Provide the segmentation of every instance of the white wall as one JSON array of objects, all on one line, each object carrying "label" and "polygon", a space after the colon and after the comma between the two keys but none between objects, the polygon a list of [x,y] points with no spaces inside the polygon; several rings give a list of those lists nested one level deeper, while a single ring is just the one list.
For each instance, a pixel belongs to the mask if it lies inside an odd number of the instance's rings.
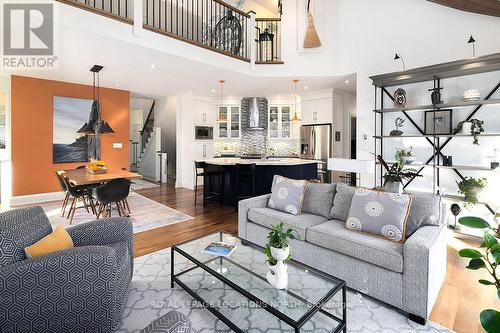
[{"label": "white wall", "polygon": [[[169,96],[158,99],[158,110],[155,121],[157,126],[161,127],[162,133],[162,151],[167,153],[168,162],[167,169],[167,175],[170,181],[175,181],[176,175],[176,131],[176,117],[177,107],[176,96]],[[165,166],[161,167],[165,169]]]}]

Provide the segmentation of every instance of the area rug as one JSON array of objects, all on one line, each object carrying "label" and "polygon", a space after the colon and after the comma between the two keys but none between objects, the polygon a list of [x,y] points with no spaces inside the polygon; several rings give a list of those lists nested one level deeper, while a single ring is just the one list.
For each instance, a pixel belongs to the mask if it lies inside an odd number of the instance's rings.
[{"label": "area rug", "polygon": [[160,187],[160,185],[159,184],[144,180],[140,179],[136,179],[132,181],[131,186],[131,190],[134,191],[140,190],[143,189]]},{"label": "area rug", "polygon": [[[128,197],[128,201],[131,211],[130,217],[133,223],[133,231],[136,233],[169,225],[185,221],[192,219],[192,217],[181,212],[164,205],[133,192],[131,192]],[[61,206],[62,202],[50,202],[50,203],[39,204],[44,210],[49,218],[50,222],[53,226],[60,225],[66,227],[70,226],[68,219],[61,217]],[[76,210],[73,220],[72,225],[76,225],[96,219],[95,216],[89,213],[82,207]],[[111,216],[118,216],[117,212],[113,211]],[[67,208],[66,215],[68,210]]]},{"label": "area rug", "polygon": [[[138,332],[151,322],[174,309],[188,316],[197,332],[201,333],[222,332],[232,332],[229,328],[211,313],[196,302],[188,293],[178,286],[170,289],[170,249],[166,249],[135,259],[134,277],[131,283],[129,299],[116,332],[123,333]],[[426,327],[410,321],[396,309],[367,296],[363,296],[353,291],[349,290],[347,294],[348,332],[368,332],[407,333],[414,332],[447,333],[451,331],[428,320]],[[234,307],[232,303],[227,303],[229,309],[226,315],[236,320],[245,332],[262,333],[294,332],[285,324],[280,322],[263,310],[253,307]],[[213,287],[208,288],[220,299],[243,298],[230,294],[235,292],[220,284],[214,278]],[[320,322],[306,324],[300,332],[326,333],[331,331],[331,327],[322,327]],[[175,271],[178,272],[188,267],[187,262],[176,256]]]}]

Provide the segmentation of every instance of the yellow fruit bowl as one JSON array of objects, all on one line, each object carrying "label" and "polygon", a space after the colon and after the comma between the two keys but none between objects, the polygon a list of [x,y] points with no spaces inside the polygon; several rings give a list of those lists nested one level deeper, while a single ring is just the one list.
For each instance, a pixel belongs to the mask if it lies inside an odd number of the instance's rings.
[{"label": "yellow fruit bowl", "polygon": [[99,160],[91,160],[86,167],[87,172],[93,174],[103,174],[107,172],[107,168],[104,162],[103,162]]}]

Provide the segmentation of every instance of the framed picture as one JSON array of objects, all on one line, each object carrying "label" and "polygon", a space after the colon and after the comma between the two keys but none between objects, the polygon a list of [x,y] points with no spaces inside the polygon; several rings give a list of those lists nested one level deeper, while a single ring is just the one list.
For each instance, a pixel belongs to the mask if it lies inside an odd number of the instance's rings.
[{"label": "framed picture", "polygon": [[425,134],[430,135],[437,134],[435,135],[443,134],[447,135],[452,133],[452,109],[445,109],[447,110],[431,111],[425,111]]}]

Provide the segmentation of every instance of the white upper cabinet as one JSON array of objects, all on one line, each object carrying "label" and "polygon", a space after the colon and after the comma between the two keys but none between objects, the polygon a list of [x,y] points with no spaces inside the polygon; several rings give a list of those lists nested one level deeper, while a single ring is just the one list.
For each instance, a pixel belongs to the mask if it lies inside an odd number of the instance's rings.
[{"label": "white upper cabinet", "polygon": [[330,98],[322,98],[307,100],[302,100],[301,104],[302,108],[302,125],[333,123],[333,98],[329,97]]},{"label": "white upper cabinet", "polygon": [[197,126],[215,126],[216,117],[216,113],[214,105],[210,103],[199,101],[194,101],[194,124]]},{"label": "white upper cabinet", "polygon": [[224,121],[217,122],[217,137],[220,139],[240,139],[241,120],[241,116],[240,107],[236,105],[226,105],[224,106],[218,106],[218,118],[224,119]]},{"label": "white upper cabinet", "polygon": [[290,105],[272,105],[269,107],[268,118],[268,135],[270,139],[288,139],[292,138],[292,126],[291,122],[292,112]]}]

